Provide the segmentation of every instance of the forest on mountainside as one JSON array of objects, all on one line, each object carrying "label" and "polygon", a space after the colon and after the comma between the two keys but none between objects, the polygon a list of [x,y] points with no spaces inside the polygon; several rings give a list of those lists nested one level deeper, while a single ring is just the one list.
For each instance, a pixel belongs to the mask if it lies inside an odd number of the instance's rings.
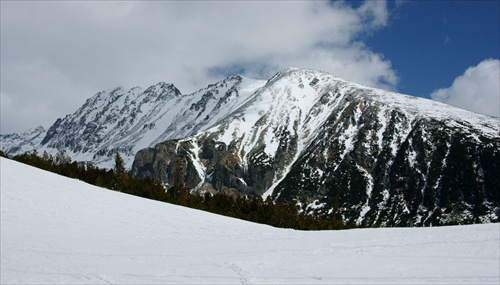
[{"label": "forest on mountainside", "polygon": [[[341,220],[331,217],[309,215],[299,211],[295,204],[291,203],[287,204],[273,201],[269,195],[265,200],[260,196],[246,196],[234,197],[221,193],[212,194],[207,192],[202,195],[190,192],[179,175],[171,186],[165,186],[149,177],[141,178],[133,178],[126,172],[123,159],[118,152],[115,156],[115,166],[113,170],[101,169],[89,162],[83,163],[74,161],[62,151],[54,156],[47,153],[40,154],[36,150],[12,157],[13,160],[68,177],[80,180],[93,185],[120,192],[140,197],[206,211],[213,213],[282,228],[290,228],[300,230],[332,230],[354,228],[354,224],[346,225]],[[6,154],[0,151],[0,156],[9,158]]]}]

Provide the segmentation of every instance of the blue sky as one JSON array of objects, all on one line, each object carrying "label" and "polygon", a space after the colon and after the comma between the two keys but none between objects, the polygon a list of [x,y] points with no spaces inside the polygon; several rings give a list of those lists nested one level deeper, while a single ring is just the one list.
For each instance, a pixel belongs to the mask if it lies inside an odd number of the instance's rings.
[{"label": "blue sky", "polygon": [[384,54],[385,58],[390,60],[400,80],[397,88],[400,92],[428,98],[435,89],[451,85],[454,79],[462,74],[468,67],[476,65],[483,60],[489,58],[500,59],[500,1],[407,1],[398,6],[392,1],[388,3],[391,17],[387,26],[366,38],[366,44],[376,51]]},{"label": "blue sky", "polygon": [[222,79],[236,72],[249,77],[267,79],[277,72],[290,66],[323,70],[342,78],[366,85],[437,100],[476,112],[499,117],[499,53],[500,1],[369,1],[0,1],[0,81],[1,133],[22,132],[40,125],[47,128],[60,118],[73,112],[95,93],[120,86],[127,88],[138,86],[145,88],[159,82],[173,83],[184,94],[190,93]]}]

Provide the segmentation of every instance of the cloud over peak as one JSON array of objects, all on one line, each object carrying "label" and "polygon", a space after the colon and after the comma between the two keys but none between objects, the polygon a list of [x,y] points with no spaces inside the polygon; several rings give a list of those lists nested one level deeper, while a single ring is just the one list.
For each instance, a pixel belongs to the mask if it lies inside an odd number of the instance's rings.
[{"label": "cloud over peak", "polygon": [[435,100],[440,101],[458,107],[479,113],[499,117],[500,113],[500,61],[497,59],[485,59],[476,66],[469,67],[464,74],[456,78],[450,87],[438,89],[431,93],[431,97]]},{"label": "cloud over peak", "polygon": [[[394,90],[399,78],[386,58],[365,46],[363,37],[387,25],[388,19],[387,3],[383,1],[366,1],[356,8],[346,1],[146,1],[23,2],[2,2],[1,30],[2,100],[17,112],[2,105],[2,132],[21,131],[35,126],[33,122],[47,126],[59,116],[72,112],[95,92],[118,85],[146,87],[161,81],[173,82],[183,93],[192,92],[237,71],[248,77],[267,78],[279,70],[291,66],[323,70],[352,81],[376,87]],[[33,120],[18,116],[38,105],[45,105],[48,111],[38,113],[29,111]]]}]

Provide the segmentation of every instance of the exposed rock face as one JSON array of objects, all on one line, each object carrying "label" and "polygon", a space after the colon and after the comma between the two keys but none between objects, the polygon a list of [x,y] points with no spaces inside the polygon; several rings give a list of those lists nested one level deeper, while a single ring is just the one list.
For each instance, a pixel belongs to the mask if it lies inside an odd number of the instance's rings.
[{"label": "exposed rock face", "polygon": [[114,155],[119,151],[129,169],[136,152],[141,149],[169,139],[176,139],[195,134],[212,126],[222,117],[244,101],[257,89],[263,85],[265,81],[250,79],[235,75],[188,95],[182,95],[174,85],[161,82],[144,90],[138,86],[128,90],[121,88],[100,92],[91,97],[74,113],[59,119],[47,130],[41,128],[21,134],[0,135],[2,143],[2,150],[9,155],[14,155],[35,149],[47,152],[54,155],[62,150],[76,161],[91,161],[99,167],[112,168]]},{"label": "exposed rock face", "polygon": [[307,212],[325,215],[335,215],[347,222],[370,225],[399,226],[433,225],[498,221],[500,201],[500,156],[499,120],[495,118],[479,115],[425,99],[411,97],[350,83],[321,72],[306,70],[288,69],[274,76],[244,104],[208,130],[176,141],[168,141],[138,152],[131,171],[138,176],[150,175],[157,179],[172,183],[169,172],[162,172],[165,168],[147,168],[156,163],[171,163],[175,159],[183,161],[185,184],[195,191],[220,191],[236,195],[271,195],[275,200],[295,203]]},{"label": "exposed rock face", "polygon": [[240,195],[255,194],[260,195],[273,184],[274,171],[266,164],[256,160],[256,162],[249,165],[249,169],[244,169],[238,149],[235,144],[227,145],[211,139],[203,138],[200,142],[191,140],[174,140],[158,144],[153,148],[143,149],[137,153],[132,169],[132,175],[140,177],[150,176],[156,180],[160,180],[169,185],[174,184],[173,170],[176,164],[180,163],[182,167],[185,186],[198,191],[221,192],[235,196]]},{"label": "exposed rock face", "polygon": [[15,134],[0,135],[2,151],[8,154],[12,154],[23,153],[36,149],[42,140],[46,132],[46,130],[41,126],[34,129],[29,130],[20,134],[13,133]]},{"label": "exposed rock face", "polygon": [[294,164],[286,177],[274,190],[279,200],[290,201],[301,201],[305,210],[321,213],[334,213],[351,222],[397,226],[464,223],[487,221],[498,221],[498,204],[500,197],[498,171],[500,169],[499,140],[483,137],[475,138],[437,121],[420,119],[412,122],[406,136],[402,137],[396,150],[390,147],[397,128],[389,126],[395,125],[397,114],[389,120],[380,145],[376,144],[376,139],[370,136],[376,128],[367,124],[360,128],[349,151],[337,140],[344,127],[334,123],[330,127]]},{"label": "exposed rock face", "polygon": [[172,185],[179,177],[194,192],[222,192],[232,195],[270,195],[274,200],[294,203],[308,213],[340,217],[345,221],[359,224],[391,226],[410,226],[464,223],[498,222],[500,211],[500,119],[466,111],[433,101],[372,88],[349,82],[320,71],[289,68],[266,81],[250,79],[235,75],[191,94],[183,95],[171,84],[159,83],[144,90],[138,87],[127,90],[121,88],[97,93],[74,113],[56,121],[48,130],[40,128],[22,134],[0,135],[3,151],[11,155],[34,149],[54,154],[61,150],[77,161],[91,161],[101,167],[112,167],[114,153],[120,152],[132,174],[139,177],[148,176]]}]

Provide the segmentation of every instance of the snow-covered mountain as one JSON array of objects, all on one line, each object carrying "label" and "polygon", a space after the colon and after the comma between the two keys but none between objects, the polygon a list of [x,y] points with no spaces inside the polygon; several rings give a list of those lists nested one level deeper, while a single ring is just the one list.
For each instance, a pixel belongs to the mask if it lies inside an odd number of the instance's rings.
[{"label": "snow-covered mountain", "polygon": [[120,88],[96,94],[74,113],[59,120],[45,132],[1,136],[3,151],[11,155],[32,147],[52,153],[63,150],[75,160],[92,161],[99,166],[112,167],[114,153],[120,152],[133,176],[148,176],[171,185],[180,172],[186,185],[194,191],[219,191],[234,195],[270,195],[275,200],[295,203],[307,212],[325,215],[334,215],[347,222],[372,225],[429,225],[498,222],[500,212],[500,119],[474,113],[429,100],[368,87],[343,80],[330,74],[315,70],[287,68],[266,81],[249,79],[236,75],[188,95],[183,95],[171,84],[160,83],[143,90],[138,87],[126,91]]},{"label": "snow-covered mountain", "polygon": [[36,149],[40,152],[46,151],[53,155],[62,150],[73,159],[79,161],[91,161],[101,167],[111,168],[113,164],[113,159],[116,152],[120,152],[125,161],[127,168],[131,167],[133,158],[136,152],[141,149],[169,139],[173,139],[195,134],[213,125],[225,115],[247,100],[265,81],[249,79],[236,75],[188,95],[183,95],[174,85],[161,82],[144,90],[138,86],[128,90],[121,88],[99,92],[86,101],[76,112],[58,120],[46,131],[40,127],[35,130],[20,134],[1,135],[2,150],[9,155],[19,154]]},{"label": "snow-covered mountain", "polygon": [[248,100],[209,129],[181,139],[169,140],[138,152],[131,172],[138,176],[151,176],[171,184],[176,178],[177,168],[181,165],[186,185],[196,191],[220,191],[235,195],[271,195],[274,200],[297,203],[306,212],[337,216],[347,222],[372,225],[425,225],[474,223],[498,221],[500,201],[500,134],[500,124],[498,118],[480,115],[433,101],[362,86],[319,71],[290,68],[278,73],[252,95]]},{"label": "snow-covered mountain", "polygon": [[10,154],[20,154],[32,151],[39,148],[41,142],[45,136],[47,131],[41,126],[27,131],[20,134],[14,133],[15,134],[0,135],[1,149],[3,151]]},{"label": "snow-covered mountain", "polygon": [[362,284],[438,284],[500,284],[499,224],[422,228],[397,228],[310,232],[274,228],[111,191],[5,159],[0,157],[1,207],[0,253],[1,257],[0,284]]}]

